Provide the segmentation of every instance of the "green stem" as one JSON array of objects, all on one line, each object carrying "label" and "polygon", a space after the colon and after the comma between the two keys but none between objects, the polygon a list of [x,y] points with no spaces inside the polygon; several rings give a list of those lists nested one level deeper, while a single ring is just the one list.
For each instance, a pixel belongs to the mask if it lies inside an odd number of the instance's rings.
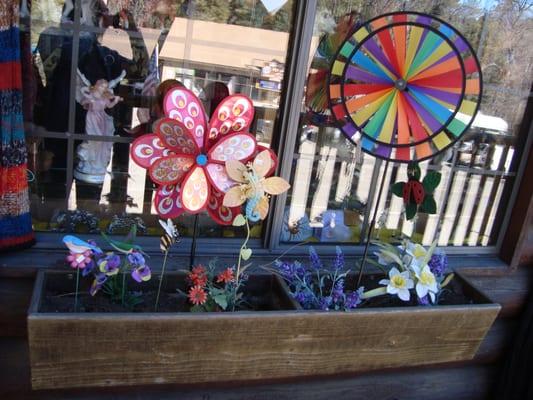
[{"label": "green stem", "polygon": [[375,289],[374,289],[363,293],[361,297],[363,299],[368,299],[374,297],[375,297],[386,294],[387,293],[386,289],[388,288],[384,287],[380,287]]},{"label": "green stem", "polygon": [[75,298],[74,307],[74,312],[77,312],[78,301],[79,283],[80,268],[79,267],[75,269],[77,269],[76,278]]},{"label": "green stem", "polygon": [[121,297],[121,301],[123,308],[125,305],[125,301],[126,283],[126,272],[124,267],[122,274],[122,280]]},{"label": "green stem", "polygon": [[160,278],[160,280],[157,293],[155,305],[155,310],[157,313],[159,301],[162,284],[165,271],[166,264],[167,260],[168,252],[168,248],[166,252],[165,251],[164,261],[162,267]]},{"label": "green stem", "polygon": [[242,252],[246,247],[250,237],[250,227],[248,222],[248,218],[245,217],[246,228],[247,230],[247,235],[240,249],[239,254],[236,274],[235,277],[235,284],[234,295],[232,311],[235,311],[235,309],[237,293],[239,285],[240,272],[242,257]]}]

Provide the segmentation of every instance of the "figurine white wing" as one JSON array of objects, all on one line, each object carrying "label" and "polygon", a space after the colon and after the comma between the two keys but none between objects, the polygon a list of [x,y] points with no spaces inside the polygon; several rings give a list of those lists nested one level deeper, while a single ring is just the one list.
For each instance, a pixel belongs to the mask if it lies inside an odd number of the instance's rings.
[{"label": "figurine white wing", "polygon": [[114,89],[126,75],[126,71],[124,70],[122,70],[121,74],[116,78],[114,79],[109,82],[109,87],[110,89]]},{"label": "figurine white wing", "polygon": [[82,72],[78,69],[77,72],[77,84],[76,97],[76,101],[81,104],[83,100],[87,97],[89,88],[91,86],[91,82],[84,76]]}]

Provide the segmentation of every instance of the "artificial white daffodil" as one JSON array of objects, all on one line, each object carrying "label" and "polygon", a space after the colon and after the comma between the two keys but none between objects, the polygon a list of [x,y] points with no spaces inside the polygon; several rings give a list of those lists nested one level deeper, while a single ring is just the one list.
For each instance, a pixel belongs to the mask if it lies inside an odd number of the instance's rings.
[{"label": "artificial white daffodil", "polygon": [[409,271],[400,272],[397,268],[393,267],[389,272],[389,279],[382,279],[379,283],[383,285],[387,285],[386,289],[388,294],[397,295],[401,300],[405,301],[409,301],[410,297],[409,289],[411,289],[414,287],[414,283],[410,276]]},{"label": "artificial white daffodil", "polygon": [[418,297],[422,299],[424,296],[428,295],[433,303],[435,302],[435,296],[438,292],[438,287],[436,279],[434,275],[427,264],[421,268],[418,267],[414,268],[415,273],[417,280],[416,286],[416,290]]},{"label": "artificial white daffodil", "polygon": [[420,268],[424,265],[427,254],[427,250],[421,245],[417,243],[413,243],[409,241],[406,245],[404,249],[406,253],[403,258],[404,264],[412,268]]}]

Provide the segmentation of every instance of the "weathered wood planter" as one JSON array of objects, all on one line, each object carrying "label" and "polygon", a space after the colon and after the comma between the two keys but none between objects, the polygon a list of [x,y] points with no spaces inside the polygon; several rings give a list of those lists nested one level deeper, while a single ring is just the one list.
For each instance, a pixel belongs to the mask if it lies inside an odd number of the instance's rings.
[{"label": "weathered wood planter", "polygon": [[28,327],[33,389],[173,383],[179,384],[270,379],[343,373],[391,367],[410,366],[472,359],[501,307],[492,303],[459,275],[458,279],[476,304],[453,306],[358,309],[352,312],[327,312],[298,310],[284,289],[283,281],[271,276],[255,276],[250,278],[250,291],[261,287],[270,298],[273,311],[222,313],[43,313],[39,309],[44,287],[53,273],[39,272],[28,317]]}]

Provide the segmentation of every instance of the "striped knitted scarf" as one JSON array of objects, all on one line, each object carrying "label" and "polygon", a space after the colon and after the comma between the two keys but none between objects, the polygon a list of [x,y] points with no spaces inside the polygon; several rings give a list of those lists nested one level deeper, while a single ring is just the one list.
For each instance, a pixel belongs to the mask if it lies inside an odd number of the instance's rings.
[{"label": "striped knitted scarf", "polygon": [[0,151],[0,251],[10,250],[29,246],[34,243],[34,234],[32,229],[29,205],[27,174],[27,154],[25,144],[22,104],[22,87],[20,53],[19,11],[18,0],[0,0]]}]

